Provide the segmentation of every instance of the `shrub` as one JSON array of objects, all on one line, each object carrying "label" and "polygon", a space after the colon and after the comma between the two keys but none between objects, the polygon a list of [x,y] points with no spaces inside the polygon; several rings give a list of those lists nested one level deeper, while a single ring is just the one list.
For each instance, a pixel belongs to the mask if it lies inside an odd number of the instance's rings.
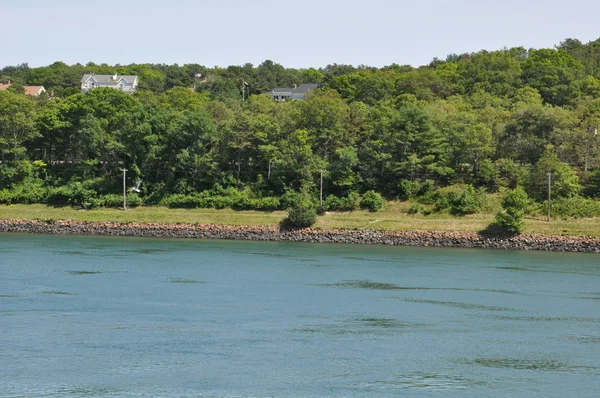
[{"label": "shrub", "polygon": [[361,204],[361,208],[367,209],[372,212],[376,212],[383,208],[385,201],[382,196],[378,193],[372,190],[366,192],[363,196]]},{"label": "shrub", "polygon": [[194,208],[201,207],[202,202],[202,198],[196,195],[173,194],[165,197],[160,201],[161,205],[171,208]]},{"label": "shrub", "polygon": [[413,181],[404,179],[400,181],[398,188],[399,188],[399,196],[402,200],[406,200],[413,199],[420,195],[422,186],[418,180]]},{"label": "shrub", "polygon": [[358,192],[350,192],[346,197],[342,198],[341,199],[341,210],[348,211],[354,211],[359,209],[361,204],[361,198]]},{"label": "shrub", "polygon": [[93,190],[85,188],[81,182],[70,182],[68,185],[62,186],[50,189],[47,200],[48,204],[65,206],[66,205],[77,207],[88,207],[91,205],[95,206],[97,203],[97,193]]},{"label": "shrub", "polygon": [[592,199],[575,196],[577,197],[565,198],[558,198],[552,201],[551,214],[552,216],[569,217],[596,217],[600,216],[600,201]]},{"label": "shrub", "polygon": [[272,211],[280,209],[281,207],[280,199],[276,197],[262,197],[259,202],[259,206],[260,210]]},{"label": "shrub", "polygon": [[47,188],[43,187],[41,180],[27,177],[22,183],[13,185],[11,189],[5,189],[0,192],[0,203],[10,204],[15,203],[29,204],[38,203],[45,203],[48,193]]},{"label": "shrub", "polygon": [[260,204],[259,199],[249,197],[246,192],[242,192],[236,197],[231,197],[232,202],[231,207],[236,210],[255,210],[259,208]]},{"label": "shrub", "polygon": [[234,202],[232,198],[227,196],[215,195],[217,196],[208,196],[204,198],[204,200],[199,201],[204,204],[198,207],[212,208],[219,209],[223,209],[228,207],[232,207]]},{"label": "shrub", "polygon": [[508,192],[508,193],[502,202],[502,206],[503,210],[496,214],[495,223],[500,229],[503,232],[511,234],[521,234],[523,227],[522,219],[529,202],[526,192],[520,187],[517,188]]},{"label": "shrub", "polygon": [[337,210],[341,207],[341,203],[340,198],[334,195],[328,195],[323,202],[323,209],[326,211],[332,211]]},{"label": "shrub", "polygon": [[[123,204],[123,196],[118,194],[108,194],[100,197],[100,202],[101,206],[105,207],[114,208],[122,208]],[[136,193],[127,194],[127,207],[137,207],[141,205],[142,201],[140,197]]]},{"label": "shrub", "polygon": [[360,195],[356,192],[351,192],[345,197],[337,197],[334,195],[330,195],[324,200],[323,205],[324,210],[329,211],[352,211],[356,210],[360,208],[361,200]]},{"label": "shrub", "polygon": [[316,222],[317,218],[317,213],[315,207],[308,203],[303,201],[293,205],[288,214],[286,221],[287,224],[293,227],[298,228],[306,228],[312,226]]},{"label": "shrub", "polygon": [[417,214],[422,210],[422,206],[418,203],[413,203],[406,213],[411,214]]},{"label": "shrub", "polygon": [[485,191],[481,189],[476,190],[472,185],[468,185],[464,191],[458,196],[456,196],[450,200],[450,210],[452,214],[459,215],[473,214],[484,210],[486,204],[485,195]]},{"label": "shrub", "polygon": [[301,200],[301,195],[297,192],[291,189],[286,189],[283,195],[281,195],[280,200],[281,208],[287,209],[292,207],[293,205]]}]

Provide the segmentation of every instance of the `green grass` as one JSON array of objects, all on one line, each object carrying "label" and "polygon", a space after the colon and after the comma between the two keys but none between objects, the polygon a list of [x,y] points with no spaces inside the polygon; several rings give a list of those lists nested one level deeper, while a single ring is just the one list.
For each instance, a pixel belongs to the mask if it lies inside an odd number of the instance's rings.
[{"label": "green grass", "polygon": [[[202,209],[170,209],[163,207],[142,207],[125,210],[112,209],[80,210],[67,207],[56,208],[42,205],[0,205],[0,218],[52,220],[135,222],[155,222],[175,224],[180,223],[230,225],[259,225],[270,226],[277,225],[287,216],[287,212],[281,211],[269,212]],[[390,202],[383,211],[375,213],[360,211],[344,213],[328,213],[318,218],[316,228],[325,228],[395,230],[446,231],[477,232],[482,230],[493,221],[494,214],[481,214],[459,217],[443,214],[433,214],[426,216],[420,214],[412,215],[406,214],[411,202]],[[547,223],[544,217],[529,217],[524,220],[524,233],[600,236],[600,219],[595,218],[556,220]]]}]

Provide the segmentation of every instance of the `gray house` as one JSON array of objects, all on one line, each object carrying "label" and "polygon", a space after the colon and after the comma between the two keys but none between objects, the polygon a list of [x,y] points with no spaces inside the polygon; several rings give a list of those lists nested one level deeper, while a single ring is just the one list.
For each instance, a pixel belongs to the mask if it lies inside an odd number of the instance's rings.
[{"label": "gray house", "polygon": [[298,86],[294,85],[290,88],[274,88],[271,92],[265,93],[271,96],[275,101],[298,100],[303,100],[309,91],[317,89],[319,85],[317,84],[302,84]]},{"label": "gray house", "polygon": [[87,93],[90,90],[100,87],[107,87],[120,90],[126,93],[133,93],[138,85],[138,80],[137,76],[119,75],[99,75],[92,73],[90,74],[84,74],[81,83],[81,89],[83,93]]}]

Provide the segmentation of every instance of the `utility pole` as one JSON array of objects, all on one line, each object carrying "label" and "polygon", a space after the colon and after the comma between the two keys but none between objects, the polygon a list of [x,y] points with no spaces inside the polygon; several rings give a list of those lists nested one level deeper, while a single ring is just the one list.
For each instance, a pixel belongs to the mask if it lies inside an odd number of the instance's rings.
[{"label": "utility pole", "polygon": [[550,222],[551,204],[551,177],[552,173],[550,172],[548,172],[548,199],[547,218],[547,222]]},{"label": "utility pole", "polygon": [[127,169],[124,168],[122,169],[123,173],[123,210],[126,210],[126,175]]},{"label": "utility pole", "polygon": [[321,168],[320,173],[320,207],[321,213],[323,210],[323,171]]}]

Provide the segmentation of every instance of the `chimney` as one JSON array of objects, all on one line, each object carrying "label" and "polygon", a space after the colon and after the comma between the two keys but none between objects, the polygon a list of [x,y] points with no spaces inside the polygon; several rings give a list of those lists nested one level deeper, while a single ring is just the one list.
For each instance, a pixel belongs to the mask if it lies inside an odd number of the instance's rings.
[{"label": "chimney", "polygon": [[115,74],[112,78],[112,80],[117,80],[117,73],[115,73]]},{"label": "chimney", "polygon": [[294,83],[292,86],[293,89],[296,89],[297,87],[296,83],[295,85]]}]

